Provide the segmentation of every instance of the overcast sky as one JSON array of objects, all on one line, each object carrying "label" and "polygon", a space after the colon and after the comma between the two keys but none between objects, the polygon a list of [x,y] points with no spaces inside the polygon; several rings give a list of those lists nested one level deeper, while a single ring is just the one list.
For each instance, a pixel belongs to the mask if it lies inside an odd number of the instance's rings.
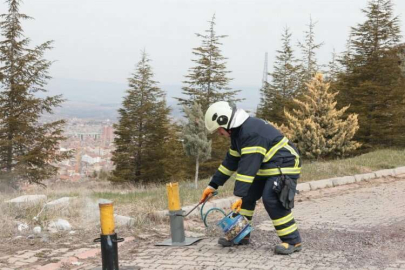
[{"label": "overcast sky", "polygon": [[[302,40],[311,16],[318,23],[315,30],[317,42],[326,43],[318,53],[319,63],[327,63],[330,59],[333,48],[339,53],[343,50],[351,27],[365,20],[360,8],[365,8],[368,0],[214,0],[52,0],[25,0],[19,10],[36,20],[25,21],[23,25],[26,36],[32,39],[31,45],[54,39],[54,49],[45,55],[48,60],[57,60],[50,69],[51,77],[60,78],[125,83],[139,60],[141,50],[145,49],[151,58],[156,80],[163,85],[180,85],[192,64],[192,48],[200,46],[200,41],[194,33],[203,33],[209,26],[207,21],[216,13],[216,30],[218,34],[229,35],[223,41],[222,51],[227,60],[233,81],[231,85],[244,86],[260,86],[262,77],[265,51],[269,53],[269,70],[271,70],[276,50],[281,46],[280,38],[283,27],[288,26],[293,34],[294,47],[298,40]],[[405,26],[403,15],[405,8],[405,0],[393,0],[395,13],[400,16],[402,34]],[[0,6],[0,13],[6,13],[6,5],[3,0]]]}]

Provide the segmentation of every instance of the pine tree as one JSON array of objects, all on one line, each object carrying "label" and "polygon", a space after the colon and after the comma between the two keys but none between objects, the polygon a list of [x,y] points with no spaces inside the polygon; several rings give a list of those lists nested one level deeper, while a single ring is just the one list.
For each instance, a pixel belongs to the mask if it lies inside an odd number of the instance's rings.
[{"label": "pine tree", "polygon": [[355,138],[364,143],[365,147],[371,147],[377,145],[396,146],[397,138],[401,136],[401,116],[405,110],[401,102],[404,96],[404,82],[398,62],[398,57],[392,52],[400,39],[400,31],[398,18],[393,16],[392,0],[371,0],[363,11],[366,16],[365,21],[352,28],[351,41],[351,53],[343,62],[346,72],[341,74],[335,88],[340,91],[339,103],[343,105],[351,104],[348,113],[359,113],[359,119],[360,129]]},{"label": "pine tree", "polygon": [[272,90],[269,83],[268,82],[264,82],[262,87],[260,89],[260,101],[257,107],[256,114],[257,117],[264,119],[270,119],[274,122],[278,122],[277,123],[281,121],[280,116],[280,114],[277,114],[278,111],[276,107],[277,104],[276,99],[277,92]]},{"label": "pine tree", "polygon": [[351,64],[353,56],[354,51],[353,53],[352,36],[353,36],[352,32],[350,32],[349,37],[346,43],[346,50],[343,52],[341,57],[339,57],[337,61],[338,61],[340,65],[343,69],[342,71],[347,72],[351,69]]},{"label": "pine tree", "polygon": [[42,180],[47,179],[56,174],[57,168],[54,164],[68,157],[70,152],[59,153],[58,149],[60,141],[64,140],[63,132],[64,120],[45,123],[40,122],[41,115],[45,113],[52,114],[54,107],[59,106],[63,102],[62,95],[41,97],[37,94],[47,92],[44,88],[50,78],[48,71],[52,62],[44,59],[44,55],[47,50],[51,49],[52,41],[45,42],[33,48],[29,48],[30,39],[24,37],[21,20],[30,19],[28,15],[19,13],[20,0],[8,0],[8,13],[0,15],[2,19],[0,26],[3,38],[0,42],[0,152],[0,180],[27,180],[32,183],[40,184]]},{"label": "pine tree", "polygon": [[[201,105],[204,113],[212,103],[219,101],[227,101],[236,103],[241,100],[236,97],[239,90],[232,90],[228,85],[231,80],[228,76],[229,72],[226,67],[225,57],[223,56],[220,48],[222,44],[220,40],[228,36],[224,35],[218,35],[215,31],[215,14],[209,22],[209,29],[205,31],[207,34],[195,34],[203,40],[201,46],[193,49],[193,54],[197,57],[193,61],[196,65],[189,69],[189,74],[185,76],[187,80],[182,83],[187,84],[182,88],[185,98],[176,98],[180,105],[190,107],[195,101]],[[201,174],[207,176],[213,174],[218,165],[225,155],[229,147],[229,142],[218,136],[212,136],[212,148],[211,159],[204,163],[200,164]]]},{"label": "pine tree", "polygon": [[405,77],[405,44],[401,44],[401,45],[397,47],[397,55],[399,59],[399,65],[402,72],[403,77]]},{"label": "pine tree", "polygon": [[401,45],[396,47],[389,52],[389,55],[391,55],[392,61],[394,63],[398,63],[399,70],[395,69],[396,73],[397,72],[395,76],[398,77],[395,87],[393,87],[393,91],[392,96],[395,98],[390,102],[396,107],[392,112],[392,132],[390,138],[393,146],[405,147],[405,67],[404,63],[405,57],[405,44]]},{"label": "pine tree", "polygon": [[201,107],[202,106],[195,102],[191,108],[184,106],[184,110],[188,121],[183,128],[183,146],[185,151],[187,155],[194,158],[196,166],[195,175],[195,188],[198,189],[198,181],[199,163],[209,159],[211,154],[211,141],[208,140],[204,120],[204,116]]},{"label": "pine tree", "polygon": [[171,180],[175,182],[181,179],[186,179],[191,178],[194,173],[192,170],[194,164],[185,154],[182,141],[183,141],[183,137],[182,126],[178,123],[172,120],[169,129],[169,134],[167,142],[165,144],[163,153],[165,157],[164,160],[164,164],[166,179]]},{"label": "pine tree", "polygon": [[286,26],[282,35],[282,41],[283,45],[281,50],[277,50],[277,54],[275,63],[274,68],[274,72],[270,73],[271,79],[272,77],[270,87],[280,92],[281,96],[285,98],[289,98],[293,97],[298,89],[299,83],[299,79],[298,74],[301,67],[299,65],[297,60],[294,55],[294,52],[290,44],[292,35]]},{"label": "pine tree", "polygon": [[291,140],[295,142],[302,155],[307,158],[314,159],[329,157],[343,156],[359,147],[359,143],[352,141],[353,136],[359,128],[356,114],[350,114],[345,121],[341,117],[348,108],[347,106],[337,111],[335,98],[338,93],[331,93],[329,90],[329,83],[324,83],[322,74],[318,73],[307,85],[307,90],[303,95],[301,100],[293,99],[299,109],[294,109],[292,113],[285,111],[288,122],[288,133]]},{"label": "pine tree", "polygon": [[303,43],[301,42],[298,43],[298,47],[301,49],[302,57],[300,61],[301,65],[301,71],[300,90],[305,92],[306,83],[311,80],[316,73],[320,70],[320,68],[317,62],[316,56],[316,52],[324,43],[315,43],[315,27],[318,22],[313,22],[312,17],[310,17],[310,22],[308,26],[308,30],[304,32],[305,34],[305,39]]},{"label": "pine tree", "polygon": [[331,61],[329,61],[328,65],[328,69],[326,77],[326,81],[331,82],[336,82],[338,75],[341,71],[340,69],[338,56],[335,50],[336,49],[333,49]]},{"label": "pine tree", "polygon": [[284,107],[288,108],[292,99],[298,90],[299,84],[299,75],[300,67],[295,58],[293,50],[290,44],[291,42],[291,34],[287,26],[282,34],[282,49],[277,51],[276,61],[274,65],[274,72],[270,73],[271,82],[264,85],[261,90],[261,101],[258,108],[257,116],[261,118],[270,120],[273,122],[280,124],[285,121],[284,111]]},{"label": "pine tree", "polygon": [[285,120],[284,109],[286,107],[290,108],[292,98],[285,98],[280,91],[274,88],[268,83],[261,88],[261,100],[256,113],[256,116],[263,119],[271,121],[278,124],[282,124]]},{"label": "pine tree", "polygon": [[114,162],[115,167],[110,180],[117,182],[128,181],[133,183],[162,181],[165,177],[164,164],[164,155],[162,150],[168,139],[169,114],[170,110],[166,105],[165,94],[160,88],[156,86],[157,82],[153,80],[153,73],[146,53],[144,51],[132,77],[128,79],[129,83],[129,88],[119,111],[119,123],[114,126],[116,137],[114,141],[116,149],[113,153],[112,161]]},{"label": "pine tree", "polygon": [[220,40],[228,36],[225,35],[217,35],[214,29],[215,25],[215,14],[210,22],[209,20],[210,28],[204,32],[208,34],[195,34],[200,38],[202,38],[202,42],[201,46],[193,49],[193,54],[198,58],[192,61],[197,65],[189,69],[189,74],[186,76],[187,80],[183,82],[187,85],[182,88],[183,89],[182,93],[187,97],[183,98],[176,98],[179,102],[180,105],[185,105],[190,106],[195,102],[201,104],[203,112],[205,112],[211,104],[217,101],[241,101],[235,97],[240,90],[232,90],[228,85],[231,79],[226,76],[231,72],[226,70],[226,58],[222,54],[220,48],[222,44]]}]

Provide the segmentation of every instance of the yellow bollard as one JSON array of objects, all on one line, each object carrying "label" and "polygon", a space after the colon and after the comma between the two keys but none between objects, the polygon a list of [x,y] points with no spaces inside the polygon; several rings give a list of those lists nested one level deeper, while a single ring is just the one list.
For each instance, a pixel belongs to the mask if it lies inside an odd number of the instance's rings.
[{"label": "yellow bollard", "polygon": [[166,185],[167,189],[168,201],[169,214],[170,218],[170,223],[171,239],[166,240],[161,243],[155,244],[158,246],[185,246],[190,245],[202,239],[203,238],[189,238],[185,237],[184,223],[183,210],[181,209],[180,202],[179,187],[178,183],[170,183]]},{"label": "yellow bollard", "polygon": [[109,235],[114,234],[115,227],[114,220],[113,210],[113,206],[112,202],[108,203],[100,203],[99,205],[100,213],[101,233],[103,235]]},{"label": "yellow bollard", "polygon": [[113,203],[110,201],[99,202],[101,233],[100,238],[95,239],[94,242],[100,242],[101,244],[102,270],[119,270],[118,253],[118,242],[121,242],[125,239],[117,237],[117,233],[115,233],[114,214]]},{"label": "yellow bollard", "polygon": [[180,200],[179,189],[178,183],[168,183],[170,184],[166,184],[167,189],[168,201],[168,207],[170,211],[177,211],[181,210],[180,204]]}]

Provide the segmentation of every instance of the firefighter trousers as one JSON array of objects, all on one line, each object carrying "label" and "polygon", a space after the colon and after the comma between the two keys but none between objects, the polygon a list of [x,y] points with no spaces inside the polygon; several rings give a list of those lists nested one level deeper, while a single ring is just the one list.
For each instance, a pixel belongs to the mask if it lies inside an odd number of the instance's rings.
[{"label": "firefighter trousers", "polygon": [[[278,235],[282,242],[294,245],[301,242],[301,238],[295,221],[291,211],[284,208],[278,198],[277,194],[274,192],[273,187],[275,180],[280,176],[257,176],[254,180],[247,195],[242,198],[242,204],[240,214],[243,215],[250,220],[252,219],[257,201],[261,198],[265,207],[265,208],[271,219]],[[294,179],[298,179],[299,175],[290,175],[288,176]]]}]

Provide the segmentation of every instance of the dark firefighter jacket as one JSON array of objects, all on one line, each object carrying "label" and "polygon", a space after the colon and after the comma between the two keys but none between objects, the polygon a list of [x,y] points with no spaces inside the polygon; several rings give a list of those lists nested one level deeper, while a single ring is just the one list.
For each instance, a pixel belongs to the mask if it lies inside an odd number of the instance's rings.
[{"label": "dark firefighter jacket", "polygon": [[[295,175],[299,175],[301,171],[301,164],[298,152],[294,145],[273,126],[260,118],[250,117],[239,127],[231,130],[231,146],[224,160],[214,175],[209,185],[215,188],[224,184],[232,174],[236,172],[234,195],[239,197],[243,197],[247,195],[248,191],[256,176],[271,176],[280,174],[280,169],[283,174]],[[260,181],[259,178],[254,181]]]}]

